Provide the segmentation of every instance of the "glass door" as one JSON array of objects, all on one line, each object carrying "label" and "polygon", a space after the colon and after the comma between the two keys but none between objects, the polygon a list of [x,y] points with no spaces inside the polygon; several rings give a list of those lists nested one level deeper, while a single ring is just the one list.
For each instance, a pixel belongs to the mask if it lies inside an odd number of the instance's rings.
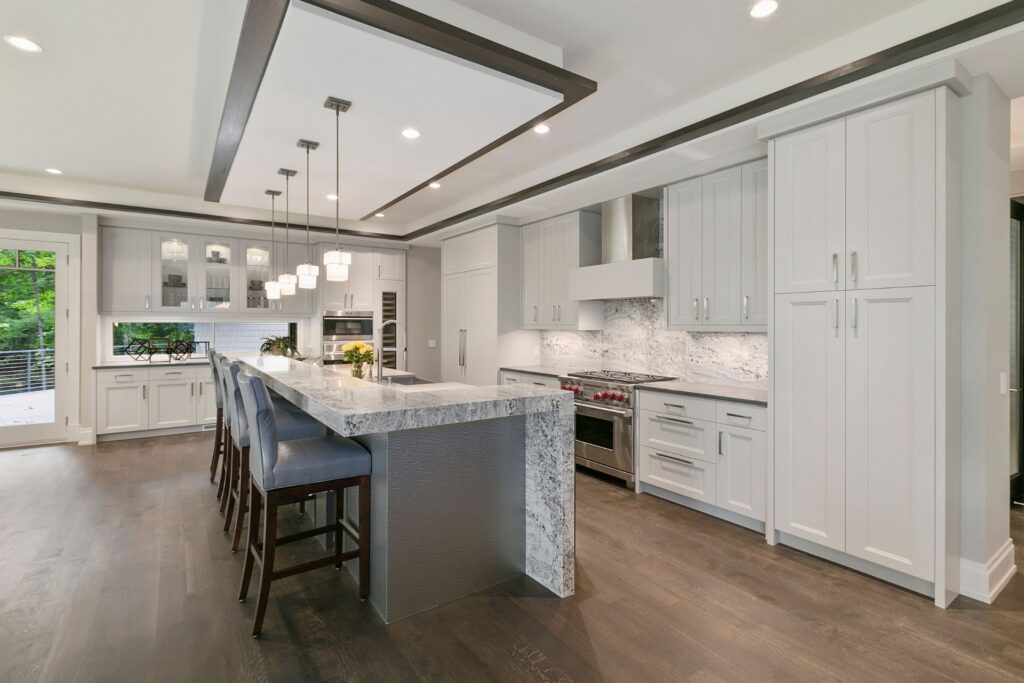
[{"label": "glass door", "polygon": [[63,440],[67,434],[67,418],[65,398],[67,379],[66,358],[67,292],[67,245],[45,242],[0,239],[0,374],[0,447],[5,446]]},{"label": "glass door", "polygon": [[234,244],[232,240],[219,240],[205,239],[203,243],[202,275],[199,282],[201,289],[199,293],[199,305],[201,310],[228,310],[232,308],[232,271],[234,251]]},{"label": "glass door", "polygon": [[154,304],[155,310],[190,310],[195,308],[190,291],[190,245],[188,237],[160,235],[157,240],[156,247],[159,266],[156,270],[156,294]]},{"label": "glass door", "polygon": [[245,310],[270,310],[270,303],[266,296],[264,284],[271,276],[271,256],[270,245],[264,244],[247,244],[244,249],[245,253],[244,282],[245,294]]}]

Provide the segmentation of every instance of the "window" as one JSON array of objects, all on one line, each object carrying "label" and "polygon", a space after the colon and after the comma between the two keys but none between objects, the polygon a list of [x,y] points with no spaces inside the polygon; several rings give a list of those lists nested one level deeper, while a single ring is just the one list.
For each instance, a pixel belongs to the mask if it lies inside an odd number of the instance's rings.
[{"label": "window", "polygon": [[263,339],[268,337],[291,336],[294,345],[296,341],[297,324],[288,322],[252,323],[203,322],[112,322],[111,355],[118,359],[126,357],[125,347],[134,339],[208,342],[211,347],[223,353],[243,353],[258,352]]}]

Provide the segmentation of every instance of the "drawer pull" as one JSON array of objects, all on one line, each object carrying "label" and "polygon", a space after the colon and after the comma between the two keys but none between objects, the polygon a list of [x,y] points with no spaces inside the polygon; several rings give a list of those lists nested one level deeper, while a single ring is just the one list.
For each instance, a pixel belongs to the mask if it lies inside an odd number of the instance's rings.
[{"label": "drawer pull", "polygon": [[534,385],[543,387],[546,386],[543,382],[533,382]]},{"label": "drawer pull", "polygon": [[676,408],[685,410],[685,405],[681,404],[668,403],[666,402],[662,404],[666,407]]},{"label": "drawer pull", "polygon": [[690,420],[683,419],[660,415],[656,415],[653,419],[660,420],[669,421],[692,426],[694,423]]},{"label": "drawer pull", "polygon": [[667,454],[660,452],[655,452],[655,455],[663,458],[675,461],[692,466],[694,464],[693,461],[685,459],[680,457]]},{"label": "drawer pull", "polygon": [[726,412],[727,417],[740,418],[738,419],[752,420],[752,416]]},{"label": "drawer pull", "polygon": [[131,381],[133,379],[133,375],[129,374],[122,374],[118,375],[115,375],[115,381],[121,381],[123,377],[124,378],[127,378],[128,381]]}]

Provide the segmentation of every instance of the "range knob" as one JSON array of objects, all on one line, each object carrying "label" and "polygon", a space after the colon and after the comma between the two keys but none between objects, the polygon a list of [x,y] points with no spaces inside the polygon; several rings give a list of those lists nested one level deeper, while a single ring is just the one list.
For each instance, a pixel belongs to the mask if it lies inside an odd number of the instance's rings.
[{"label": "range knob", "polygon": [[572,390],[572,388],[570,385],[566,384],[562,384],[561,387],[562,391],[563,390],[569,391],[567,390]]},{"label": "range knob", "polygon": [[609,391],[604,391],[601,395],[602,398],[607,399],[611,397],[612,395]]},{"label": "range knob", "polygon": [[601,400],[602,396],[600,392],[594,394],[594,400]]},{"label": "range knob", "polygon": [[621,393],[620,392],[617,396],[617,400],[621,402],[622,402],[626,401],[627,397],[625,394]]}]

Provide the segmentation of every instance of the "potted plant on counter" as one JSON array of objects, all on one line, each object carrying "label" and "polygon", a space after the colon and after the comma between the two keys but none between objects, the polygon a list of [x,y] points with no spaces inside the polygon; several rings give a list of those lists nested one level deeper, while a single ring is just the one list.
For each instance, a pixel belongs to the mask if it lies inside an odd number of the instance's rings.
[{"label": "potted plant on counter", "polygon": [[263,339],[260,349],[261,354],[281,355],[290,356],[295,355],[297,350],[289,336],[281,336],[277,337],[268,337]]},{"label": "potted plant on counter", "polygon": [[364,342],[356,341],[342,345],[342,352],[344,360],[352,365],[351,373],[352,377],[362,379],[364,375],[364,363],[373,363],[375,357],[373,346]]}]

